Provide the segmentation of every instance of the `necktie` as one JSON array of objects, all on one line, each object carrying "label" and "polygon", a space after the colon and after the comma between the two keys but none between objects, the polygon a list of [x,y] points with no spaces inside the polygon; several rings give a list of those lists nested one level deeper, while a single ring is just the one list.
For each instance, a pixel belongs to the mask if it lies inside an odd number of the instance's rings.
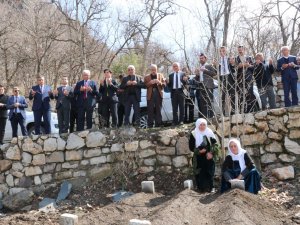
[{"label": "necktie", "polygon": [[108,91],[108,86],[109,88],[108,84],[108,80],[106,78],[106,82],[107,90],[106,88],[107,92],[106,94],[108,95],[106,96],[109,96]]},{"label": "necktie", "polygon": [[41,94],[43,94],[43,86],[40,86]]},{"label": "necktie", "polygon": [[[18,96],[16,96],[15,99],[15,103],[18,103]],[[15,113],[17,113],[17,106],[15,109]]]},{"label": "necktie", "polygon": [[224,57],[225,59],[224,55],[222,58],[223,64],[222,62],[223,65],[222,69],[223,67],[223,75],[227,74],[226,73],[225,65],[225,61]]},{"label": "necktie", "polygon": [[177,90],[179,86],[178,77],[178,73],[175,73],[175,79],[176,79],[175,83],[175,87]]},{"label": "necktie", "polygon": [[[84,99],[87,99],[87,90],[85,88],[84,93]],[[84,81],[84,85],[87,89],[87,81]]]}]

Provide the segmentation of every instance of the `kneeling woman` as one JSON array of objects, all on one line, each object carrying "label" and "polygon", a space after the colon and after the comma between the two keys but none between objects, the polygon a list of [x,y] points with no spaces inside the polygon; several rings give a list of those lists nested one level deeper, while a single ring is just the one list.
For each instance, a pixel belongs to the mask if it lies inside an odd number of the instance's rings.
[{"label": "kneeling woman", "polygon": [[196,182],[198,189],[202,192],[207,191],[209,192],[213,190],[213,179],[215,171],[214,155],[217,155],[216,149],[219,149],[216,141],[215,136],[211,129],[207,127],[207,121],[201,118],[196,121],[196,126],[193,132],[191,133],[189,141],[189,147],[192,152],[194,152],[193,161],[193,170],[195,177]]},{"label": "kneeling woman", "polygon": [[256,169],[254,164],[252,160],[245,150],[241,148],[240,140],[234,139],[230,139],[228,146],[228,154],[226,157],[222,167],[222,181],[221,192],[224,192],[231,188],[231,184],[230,181],[236,179],[240,180],[244,180],[245,186],[245,190],[256,195],[261,188],[260,176]]}]

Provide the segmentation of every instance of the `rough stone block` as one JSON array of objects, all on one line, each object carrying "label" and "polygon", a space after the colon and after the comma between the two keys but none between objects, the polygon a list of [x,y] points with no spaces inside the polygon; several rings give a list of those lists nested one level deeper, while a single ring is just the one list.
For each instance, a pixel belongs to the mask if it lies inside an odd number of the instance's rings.
[{"label": "rough stone block", "polygon": [[173,166],[177,168],[186,166],[188,165],[188,161],[186,157],[184,156],[179,156],[177,157],[176,157],[172,159],[173,165]]},{"label": "rough stone block", "polygon": [[74,150],[72,151],[66,151],[65,153],[66,161],[77,161],[82,159],[83,157],[83,151],[81,150]]},{"label": "rough stone block", "polygon": [[101,149],[92,149],[90,150],[85,150],[84,153],[84,157],[86,158],[90,158],[98,156],[100,156],[102,152],[101,153]]},{"label": "rough stone block", "polygon": [[285,147],[288,152],[293,153],[297,155],[300,155],[300,145],[296,142],[291,140],[287,137],[285,137],[284,144]]},{"label": "rough stone block", "polygon": [[189,141],[187,137],[180,137],[177,141],[175,149],[176,149],[176,155],[186,155],[191,153],[190,149],[189,151],[189,147],[188,143]]},{"label": "rough stone block", "polygon": [[42,174],[42,171],[40,167],[38,166],[34,166],[32,167],[26,167],[25,170],[25,175],[28,176],[33,176],[37,175]]},{"label": "rough stone block", "polygon": [[146,158],[150,156],[156,155],[156,154],[155,150],[150,150],[149,149],[145,150],[139,151],[139,156],[142,158]]},{"label": "rough stone block", "polygon": [[67,169],[73,169],[78,168],[78,162],[64,162],[66,163],[62,163],[62,168]]},{"label": "rough stone block", "polygon": [[57,139],[55,138],[48,138],[50,139],[46,139],[44,142],[44,151],[47,152],[51,152],[57,150]]},{"label": "rough stone block", "polygon": [[137,150],[139,146],[139,142],[137,141],[131,141],[133,142],[129,142],[125,143],[125,151],[133,152]]},{"label": "rough stone block", "polygon": [[112,144],[111,148],[111,152],[118,152],[121,151],[119,152],[123,151],[123,144],[115,143],[116,144]]},{"label": "rough stone block", "polygon": [[154,181],[143,181],[141,182],[142,192],[149,193],[155,193],[155,190]]},{"label": "rough stone block", "polygon": [[140,148],[143,149],[143,150],[153,146],[152,142],[147,140],[144,140],[140,141]]},{"label": "rough stone block", "polygon": [[86,138],[86,146],[89,147],[95,147],[104,146],[106,142],[106,136],[100,132],[92,132],[88,134]]},{"label": "rough stone block", "polygon": [[172,164],[171,159],[171,157],[169,156],[159,155],[157,156],[158,164],[161,165],[170,165]]},{"label": "rough stone block", "polygon": [[65,213],[60,216],[60,220],[59,224],[62,225],[79,225],[78,218],[78,216],[73,214]]},{"label": "rough stone block", "polygon": [[8,160],[0,160],[0,173],[2,173],[8,170],[12,167],[12,161]]},{"label": "rough stone block", "polygon": [[52,174],[43,174],[41,177],[42,183],[48,183],[52,181]]},{"label": "rough stone block", "polygon": [[46,163],[53,163],[60,162],[64,162],[64,153],[60,151],[61,152],[54,152],[51,154],[46,156]]},{"label": "rough stone block", "polygon": [[175,154],[175,147],[161,147],[157,146],[156,150],[157,154],[162,155],[170,155],[174,156]]},{"label": "rough stone block", "polygon": [[291,155],[285,154],[281,154],[280,153],[279,158],[282,162],[285,162],[290,163],[295,161],[296,159],[296,157]]},{"label": "rough stone block", "polygon": [[14,147],[10,147],[7,151],[6,153],[6,157],[7,159],[16,160],[18,161],[21,160],[21,155],[20,150],[16,144]]},{"label": "rough stone block", "polygon": [[42,165],[46,164],[46,159],[45,154],[36,154],[38,155],[34,155],[32,160],[32,164],[35,165]]},{"label": "rough stone block", "polygon": [[282,180],[293,179],[295,177],[295,173],[294,168],[293,166],[286,166],[288,167],[277,168],[272,170],[272,173],[277,179]]},{"label": "rough stone block", "polygon": [[23,152],[22,155],[22,162],[24,165],[28,165],[29,164],[32,162],[32,155],[26,152]]},{"label": "rough stone block", "polygon": [[85,145],[84,139],[80,137],[75,134],[71,133],[68,138],[66,148],[67,150],[78,149],[84,147]]},{"label": "rough stone block", "polygon": [[90,159],[90,163],[91,165],[102,164],[106,163],[107,159],[106,160],[106,156],[100,156],[102,157],[98,157],[92,158]]}]

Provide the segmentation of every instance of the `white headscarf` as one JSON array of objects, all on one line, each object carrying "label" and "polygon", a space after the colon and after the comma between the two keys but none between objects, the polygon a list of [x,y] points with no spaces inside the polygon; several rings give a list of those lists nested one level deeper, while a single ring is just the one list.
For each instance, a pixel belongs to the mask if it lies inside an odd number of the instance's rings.
[{"label": "white headscarf", "polygon": [[[233,138],[229,140],[228,145],[228,155],[230,155],[231,156],[233,161],[239,161],[239,164],[242,172],[245,168],[246,168],[244,156],[246,152],[246,150],[242,149],[240,142],[238,139]],[[231,142],[233,142],[237,145],[238,149],[238,154],[234,154],[231,150],[229,146]]]},{"label": "white headscarf", "polygon": [[[196,126],[194,132],[194,134],[196,146],[197,147],[202,144],[203,140],[203,139],[204,134],[208,138],[212,137],[215,138],[215,136],[213,132],[210,128],[207,127],[207,120],[206,120],[202,118],[198,119],[197,118],[196,124],[195,122]],[[206,129],[204,131],[200,131],[199,128],[200,124],[204,124],[203,123],[206,125]]]}]

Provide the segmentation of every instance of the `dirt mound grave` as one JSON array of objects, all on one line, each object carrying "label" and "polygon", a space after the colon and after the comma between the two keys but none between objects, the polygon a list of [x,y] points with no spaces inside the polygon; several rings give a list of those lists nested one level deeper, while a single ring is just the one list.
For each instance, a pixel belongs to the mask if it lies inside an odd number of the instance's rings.
[{"label": "dirt mound grave", "polygon": [[94,212],[88,216],[80,216],[80,224],[110,224],[127,225],[129,220],[134,218],[141,219],[146,219],[151,221],[153,225],[200,225],[205,224],[214,225],[242,225],[276,225],[293,224],[286,216],[269,203],[258,196],[250,194],[246,192],[238,190],[234,190],[223,195],[217,194],[200,194],[191,190],[186,190],[172,198],[159,194],[154,195],[141,193],[135,195],[118,203],[114,203],[104,207]]}]

